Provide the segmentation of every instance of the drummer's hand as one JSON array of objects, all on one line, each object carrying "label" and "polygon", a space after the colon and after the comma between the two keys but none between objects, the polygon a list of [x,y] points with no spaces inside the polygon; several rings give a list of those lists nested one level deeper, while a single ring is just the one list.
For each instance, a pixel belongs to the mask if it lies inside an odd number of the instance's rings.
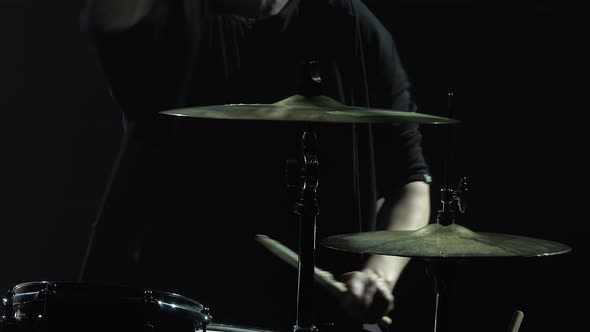
[{"label": "drummer's hand", "polygon": [[348,289],[347,293],[342,298],[341,305],[345,312],[353,319],[367,323],[374,323],[378,322],[380,318],[384,316],[392,310],[394,306],[394,297],[392,293],[394,285],[390,283],[369,268],[361,271],[356,271],[347,273],[342,276],[342,280],[346,285]]}]

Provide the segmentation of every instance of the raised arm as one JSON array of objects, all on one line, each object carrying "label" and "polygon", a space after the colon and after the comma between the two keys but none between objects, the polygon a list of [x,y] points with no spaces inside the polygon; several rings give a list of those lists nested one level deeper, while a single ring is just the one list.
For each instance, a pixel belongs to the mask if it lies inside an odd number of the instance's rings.
[{"label": "raised arm", "polygon": [[97,28],[105,30],[122,30],[130,28],[137,23],[148,14],[152,7],[155,0],[90,0],[89,5],[91,23]]}]

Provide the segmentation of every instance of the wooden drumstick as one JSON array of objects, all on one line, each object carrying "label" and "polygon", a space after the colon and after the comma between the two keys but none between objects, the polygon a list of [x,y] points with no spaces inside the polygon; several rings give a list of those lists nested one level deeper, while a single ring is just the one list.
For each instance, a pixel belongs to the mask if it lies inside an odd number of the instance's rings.
[{"label": "wooden drumstick", "polygon": [[[298,255],[289,248],[265,235],[260,235],[256,235],[256,240],[271,252],[296,269],[298,268]],[[340,296],[347,292],[347,288],[345,284],[336,280],[331,272],[329,272],[314,266],[314,280],[335,295]],[[391,318],[387,316],[383,316],[380,321],[381,324],[388,326],[392,323]]]},{"label": "wooden drumstick", "polygon": [[509,327],[508,332],[518,332],[520,328],[520,326],[522,322],[524,317],[524,313],[522,311],[518,310],[516,310],[512,318],[512,320]]}]

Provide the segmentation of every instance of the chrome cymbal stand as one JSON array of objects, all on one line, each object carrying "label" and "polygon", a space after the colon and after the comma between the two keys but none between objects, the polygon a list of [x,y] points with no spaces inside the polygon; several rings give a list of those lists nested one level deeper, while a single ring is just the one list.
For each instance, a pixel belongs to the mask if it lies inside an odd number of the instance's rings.
[{"label": "chrome cymbal stand", "polygon": [[[448,294],[456,264],[459,260],[444,258],[427,259],[427,273],[433,280],[433,284],[435,299],[434,326],[434,332],[444,332],[449,331],[448,318]],[[444,183],[441,192],[441,209],[437,211],[436,224],[449,225],[455,223],[455,218],[458,213],[465,213],[467,205],[466,197],[468,192],[467,181],[466,177],[461,178],[458,185],[455,189],[450,188],[449,181],[449,165],[451,161],[453,138],[451,127],[449,128],[447,139],[447,153],[444,162]],[[448,93],[448,105],[449,117],[453,116],[454,108],[453,101],[454,93]]]},{"label": "chrome cymbal stand", "polygon": [[317,139],[315,132],[309,130],[304,132],[302,142],[304,161],[302,168],[298,168],[296,161],[289,160],[287,170],[290,190],[296,189],[298,197],[294,205],[293,211],[299,216],[299,251],[298,274],[297,315],[294,332],[313,331],[319,330],[313,322],[313,295],[315,260],[316,238],[316,218],[319,213],[319,207],[316,192],[319,181],[319,162],[316,149]]},{"label": "chrome cymbal stand", "polygon": [[[319,213],[319,206],[317,198],[317,189],[319,182],[319,164],[317,144],[317,135],[310,124],[303,134],[302,145],[303,165],[299,167],[298,162],[294,160],[287,160],[287,182],[289,191],[296,195],[293,212],[299,215],[300,222],[299,229],[299,251],[297,309],[296,321],[293,332],[308,332],[319,331],[313,320],[314,309],[313,304],[313,295],[315,264],[316,236],[316,218]],[[321,94],[321,81],[319,63],[315,61],[303,62],[300,93],[306,96],[315,96]]]}]

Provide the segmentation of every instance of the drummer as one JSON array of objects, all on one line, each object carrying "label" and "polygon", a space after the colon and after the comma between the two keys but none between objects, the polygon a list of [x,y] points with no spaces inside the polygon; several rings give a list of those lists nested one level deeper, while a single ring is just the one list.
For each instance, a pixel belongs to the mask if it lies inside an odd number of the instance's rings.
[{"label": "drummer", "polygon": [[[216,321],[278,329],[289,329],[295,321],[296,272],[254,241],[254,234],[265,233],[295,249],[299,227],[290,209],[284,174],[286,160],[299,157],[302,126],[298,123],[192,119],[161,115],[161,111],[186,107],[240,103],[269,104],[299,93],[300,63],[306,58],[320,60],[323,93],[347,105],[384,108],[412,112],[417,108],[410,98],[409,83],[390,33],[360,0],[323,0],[303,5],[301,0],[126,0],[89,0],[83,19],[92,53],[103,72],[123,120],[124,135],[101,210],[94,224],[81,276],[82,281],[142,286],[181,293],[209,306]],[[319,197],[318,237],[379,229],[413,230],[425,226],[429,220],[429,171],[421,150],[421,135],[417,125],[360,125],[325,123],[314,126],[319,138],[321,174]],[[395,286],[409,259],[390,256],[355,257],[318,252],[317,264],[342,275],[349,292],[337,303],[331,299],[317,299],[334,305],[317,311],[319,323],[335,317],[345,322],[373,323],[393,309]],[[323,316],[331,310],[334,316]]]}]

